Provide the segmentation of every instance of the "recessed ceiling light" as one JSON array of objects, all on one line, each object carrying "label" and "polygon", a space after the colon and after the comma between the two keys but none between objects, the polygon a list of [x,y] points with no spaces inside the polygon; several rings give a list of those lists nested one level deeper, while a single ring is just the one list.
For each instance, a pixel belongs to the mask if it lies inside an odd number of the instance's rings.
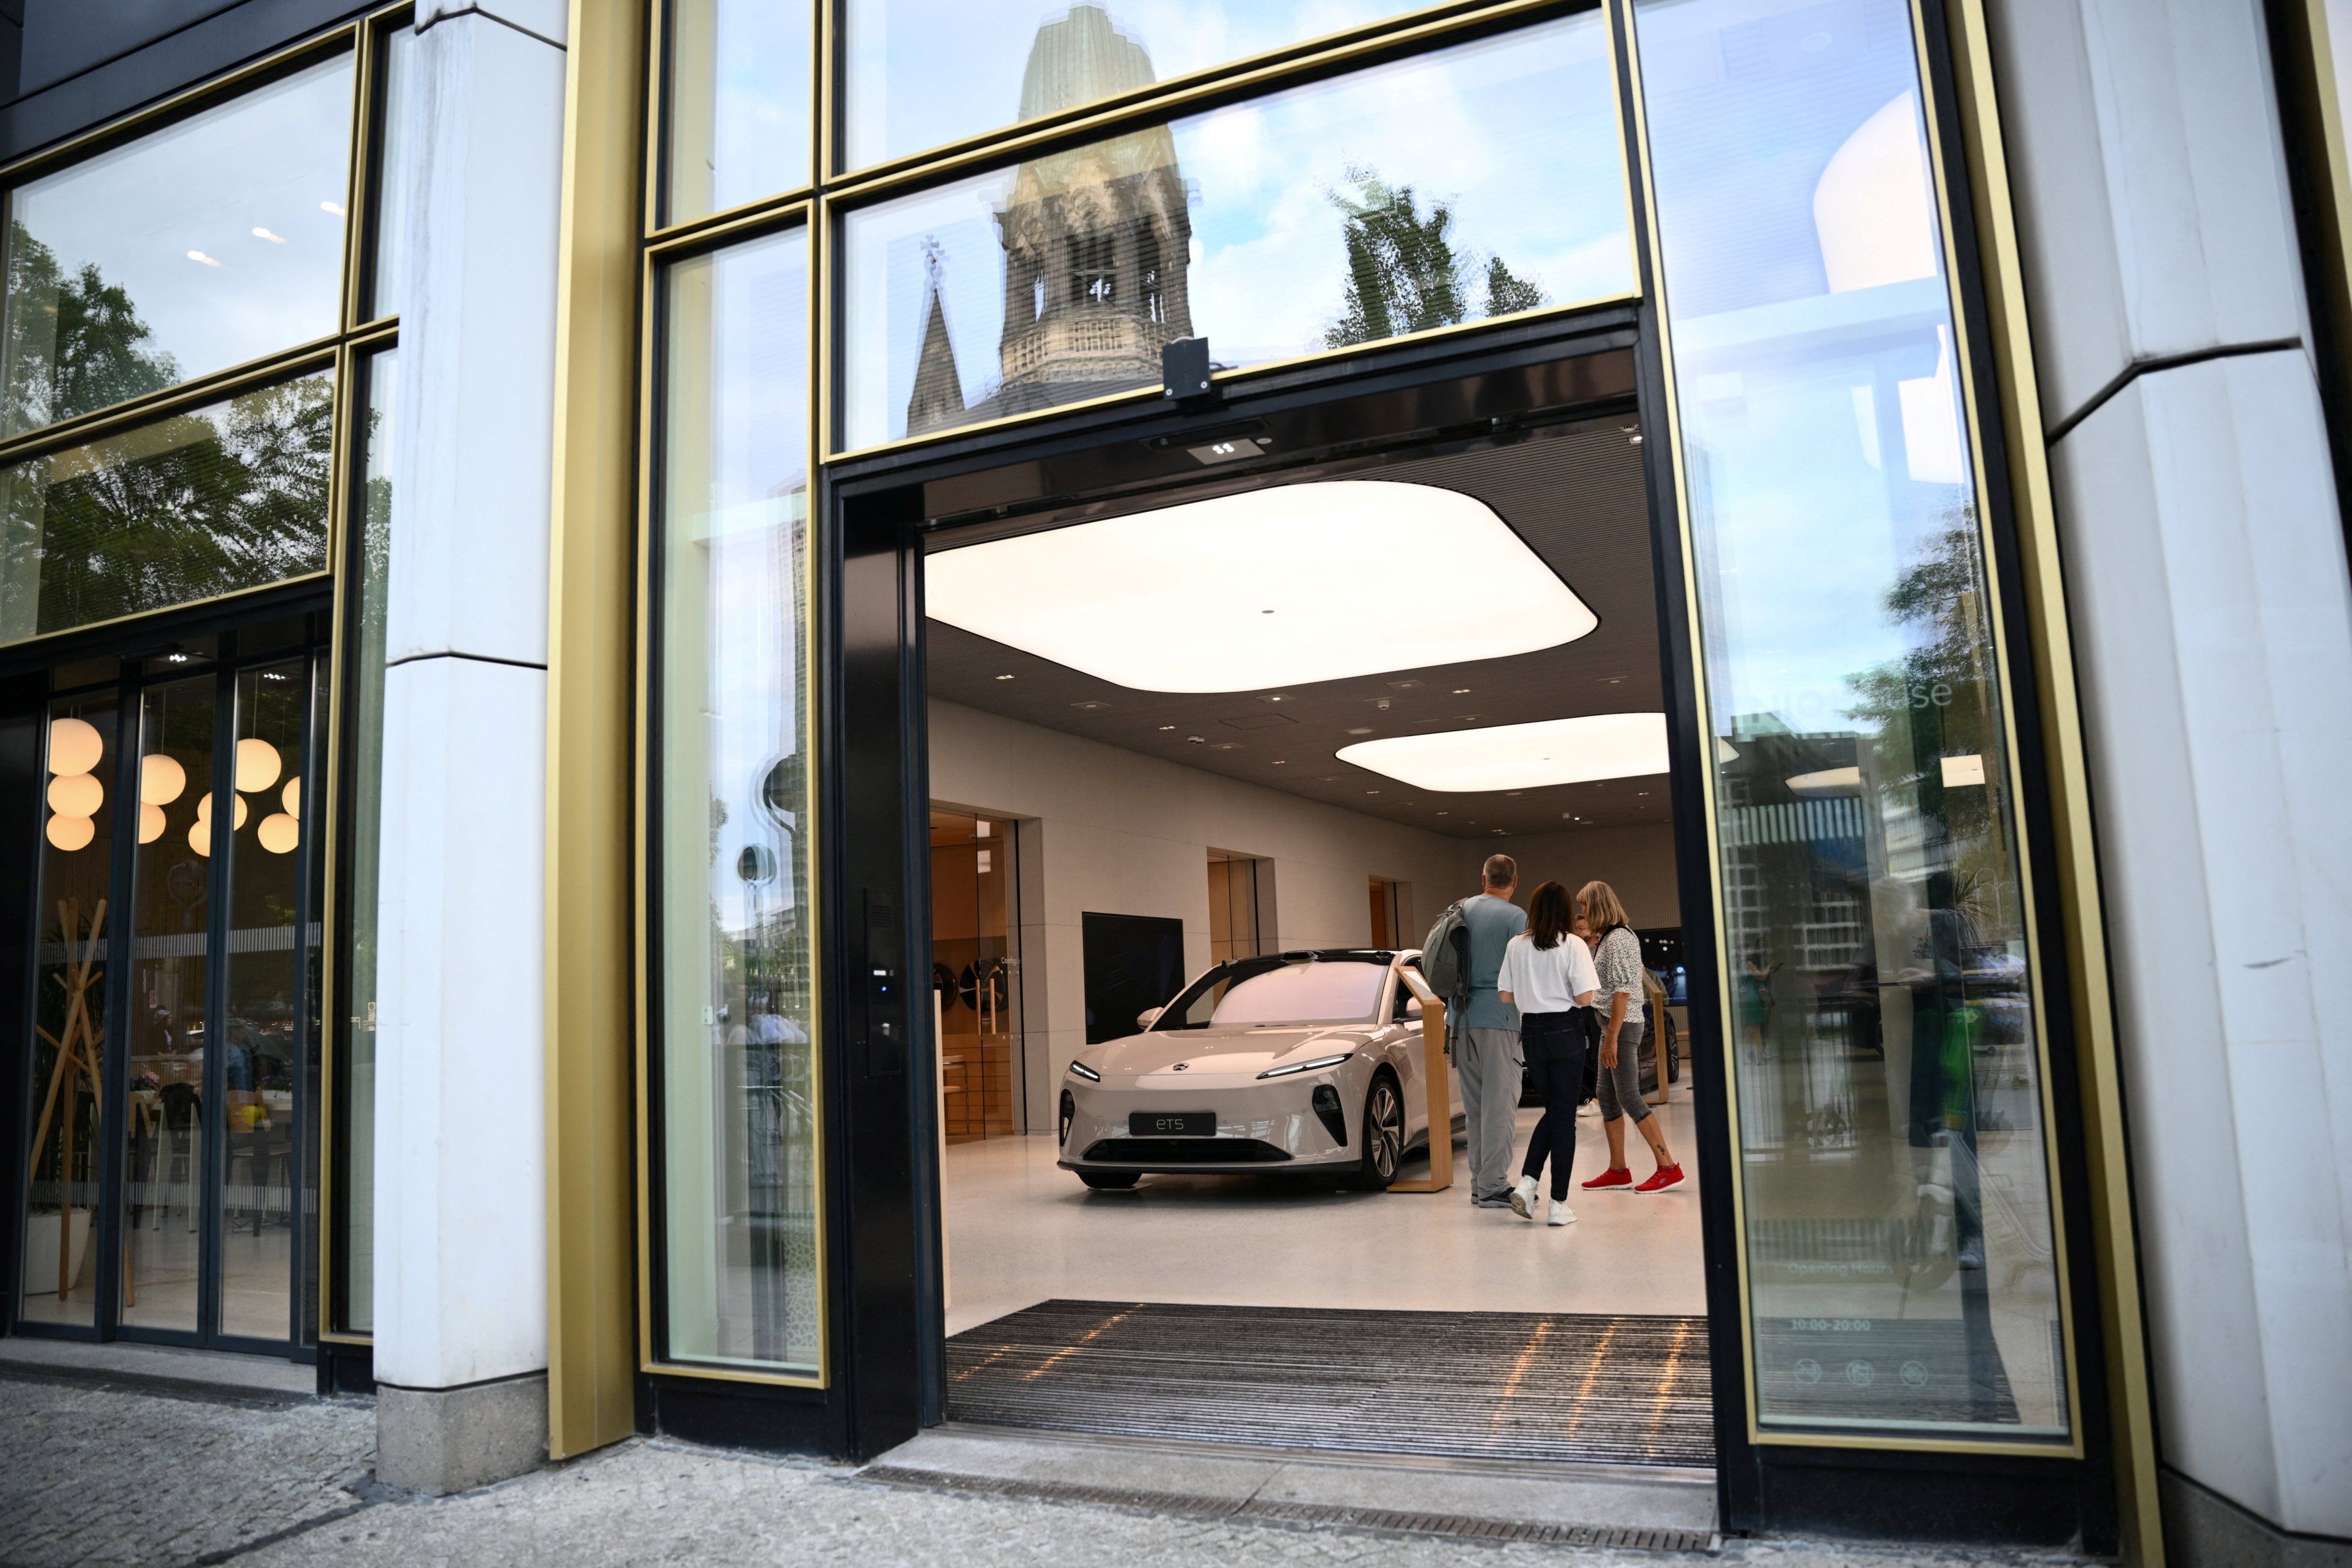
[{"label": "recessed ceiling light", "polygon": [[1173,731],[1177,727],[1173,725],[1164,725],[1158,727],[1160,732],[1167,732]]},{"label": "recessed ceiling light", "polygon": [[1370,789],[1364,792],[1367,795],[1379,795],[1381,792],[1377,789]]},{"label": "recessed ceiling light", "polygon": [[1082,710],[1092,711],[1109,708],[1111,704],[1108,701],[1097,700],[1088,700],[1073,702],[1069,706]]},{"label": "recessed ceiling light", "polygon": [[[1380,480],[1335,480],[1274,487],[940,552],[926,561],[929,613],[944,623],[1133,689],[1192,692],[1255,690],[1534,652],[1570,643],[1596,628],[1594,613],[1481,500],[1438,487]],[[1365,605],[1393,602],[1397,560],[1412,561],[1416,603],[1442,606],[1363,636]],[[1235,605],[1234,563],[1244,562],[1259,592]]]},{"label": "recessed ceiling light", "polygon": [[1514,797],[1522,796],[1526,792],[1522,790],[1514,790],[1506,792],[1507,795]]},{"label": "recessed ceiling light", "polygon": [[1368,735],[1375,732],[1371,727],[1356,727],[1349,729],[1346,732],[1351,735]]},{"label": "recessed ceiling light", "polygon": [[1191,743],[1205,743],[1205,736],[1194,734],[1186,736],[1186,741]]},{"label": "recessed ceiling light", "polygon": [[1013,674],[1007,673],[995,676],[995,679],[1001,681],[1008,681],[1017,679]]},{"label": "recessed ceiling light", "polygon": [[1789,788],[1798,795],[1827,795],[1859,791],[1863,783],[1858,766],[1846,766],[1818,771],[1792,776],[1786,781]]},{"label": "recessed ceiling light", "polygon": [[1286,760],[1283,759],[1276,759],[1273,761],[1271,765],[1286,765]]},{"label": "recessed ceiling light", "polygon": [[1473,689],[1462,688],[1464,689],[1453,689],[1453,694],[1469,694]]},{"label": "recessed ceiling light", "polygon": [[1448,811],[1440,810],[1434,814],[1439,816],[1444,816],[1451,815]]},{"label": "recessed ceiling light", "polygon": [[1234,742],[1222,742],[1210,744],[1209,749],[1223,751],[1244,749],[1244,743]]},{"label": "recessed ceiling light", "polygon": [[1654,712],[1601,715],[1366,741],[1344,747],[1336,753],[1339,759],[1426,790],[1456,793],[1537,787],[1610,777],[1633,777],[1662,773],[1668,770],[1665,716]]}]

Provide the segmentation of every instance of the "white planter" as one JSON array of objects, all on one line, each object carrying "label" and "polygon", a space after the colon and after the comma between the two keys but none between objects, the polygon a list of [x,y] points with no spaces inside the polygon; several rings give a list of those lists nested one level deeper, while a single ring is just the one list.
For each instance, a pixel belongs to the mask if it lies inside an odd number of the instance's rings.
[{"label": "white planter", "polygon": [[[24,1259],[25,1295],[29,1296],[55,1296],[59,1237],[59,1215],[53,1213],[30,1215],[27,1220]],[[79,1208],[72,1210],[68,1268],[71,1289],[78,1290],[87,1288],[89,1282],[83,1279],[89,1238],[89,1210]]]}]

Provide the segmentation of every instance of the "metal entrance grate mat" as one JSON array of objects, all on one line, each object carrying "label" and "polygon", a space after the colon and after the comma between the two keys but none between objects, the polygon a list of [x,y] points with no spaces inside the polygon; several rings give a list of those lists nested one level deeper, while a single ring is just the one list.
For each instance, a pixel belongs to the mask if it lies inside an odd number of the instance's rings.
[{"label": "metal entrance grate mat", "polygon": [[1097,1434],[1408,1455],[1710,1468],[1713,1464],[1706,1325],[1701,1317],[1314,1310],[1055,1300],[1016,1311],[948,1340],[949,1415],[953,1420]]},{"label": "metal entrance grate mat", "polygon": [[985,1477],[876,1465],[858,1472],[855,1479],[877,1484],[1014,1499],[1122,1508],[1173,1517],[1227,1520],[1303,1528],[1334,1528],[1408,1535],[1440,1535],[1475,1539],[1680,1552],[1712,1552],[1716,1543],[1711,1533],[1668,1528],[1504,1521],[1450,1514],[1252,1500],[1239,1503],[1208,1497],[1041,1480]]}]

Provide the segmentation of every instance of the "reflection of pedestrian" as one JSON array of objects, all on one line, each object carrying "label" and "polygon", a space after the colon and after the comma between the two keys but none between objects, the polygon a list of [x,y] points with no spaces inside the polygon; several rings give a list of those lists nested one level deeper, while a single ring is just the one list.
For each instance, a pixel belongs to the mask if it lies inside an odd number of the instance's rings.
[{"label": "reflection of pedestrian", "polygon": [[1472,1202],[1483,1207],[1508,1207],[1508,1170],[1522,1072],[1517,1012],[1499,997],[1496,982],[1507,946],[1528,925],[1525,912],[1509,900],[1516,889],[1517,867],[1510,856],[1489,856],[1483,868],[1483,893],[1464,901],[1461,918],[1469,940],[1465,978],[1468,993],[1456,1051],[1472,1173]]},{"label": "reflection of pedestrian", "polygon": [[1566,889],[1554,880],[1538,886],[1529,903],[1529,930],[1509,942],[1497,981],[1499,999],[1518,1010],[1523,1057],[1545,1109],[1531,1136],[1518,1184],[1510,1195],[1511,1207],[1523,1217],[1532,1218],[1536,1187],[1549,1156],[1551,1169],[1548,1224],[1563,1226],[1577,1217],[1566,1203],[1574,1155],[1575,1123],[1588,1041],[1586,1020],[1600,983],[1587,945],[1571,932],[1572,909]]},{"label": "reflection of pedestrian", "polygon": [[[1578,891],[1576,908],[1601,935],[1594,954],[1601,995],[1595,1005],[1606,1005],[1599,1077],[1600,1099],[1611,1157],[1609,1169],[1582,1184],[1589,1191],[1630,1186],[1646,1194],[1681,1185],[1685,1174],[1671,1154],[1640,1085],[1640,1050],[1646,1022],[1644,970],[1642,965],[1639,942],[1612,887],[1594,880]],[[1649,1144],[1657,1168],[1636,1187],[1624,1163],[1623,1124],[1629,1116]]]},{"label": "reflection of pedestrian", "polygon": [[1769,1018],[1775,1002],[1773,978],[1780,965],[1761,950],[1750,950],[1744,957],[1740,978],[1738,1013],[1743,1032],[1753,1029],[1754,1059],[1760,1062],[1766,1043]]},{"label": "reflection of pedestrian", "polygon": [[1963,1268],[1981,1268],[1983,1249],[1975,1158],[1974,1048],[1979,1031],[1980,1014],[1965,997],[1966,963],[1979,940],[1972,923],[1958,904],[1956,879],[1949,870],[1937,870],[1926,878],[1927,927],[1904,975],[1913,998],[1908,1140],[1920,1177],[1919,1194],[1931,1205],[1950,1202],[1958,1231],[1958,1258]]}]

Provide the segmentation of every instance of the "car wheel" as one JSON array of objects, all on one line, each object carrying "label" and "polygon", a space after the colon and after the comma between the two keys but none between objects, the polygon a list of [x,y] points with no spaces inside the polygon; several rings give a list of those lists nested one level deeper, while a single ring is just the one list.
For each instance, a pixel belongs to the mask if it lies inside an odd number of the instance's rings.
[{"label": "car wheel", "polygon": [[1362,1122],[1362,1152],[1357,1171],[1352,1173],[1349,1184],[1359,1190],[1381,1191],[1393,1183],[1402,1154],[1405,1123],[1404,1107],[1394,1079],[1384,1072],[1375,1078],[1368,1092]]},{"label": "car wheel", "polygon": [[1140,1173],[1131,1172],[1110,1172],[1081,1171],[1076,1173],[1086,1186],[1093,1190],[1118,1191],[1131,1189],[1138,1184]]}]

